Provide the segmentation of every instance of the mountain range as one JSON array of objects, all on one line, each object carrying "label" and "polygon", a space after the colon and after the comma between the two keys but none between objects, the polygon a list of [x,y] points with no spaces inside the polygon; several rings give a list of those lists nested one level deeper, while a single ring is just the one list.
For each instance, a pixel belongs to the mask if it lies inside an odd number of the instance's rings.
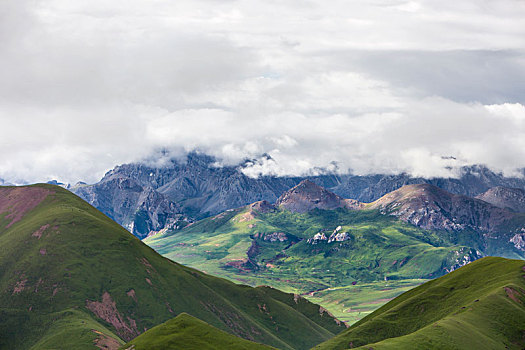
[{"label": "mountain range", "polygon": [[457,178],[437,178],[427,179],[406,174],[390,175],[369,175],[365,176],[332,174],[326,173],[314,176],[292,177],[263,176],[256,178],[246,176],[242,171],[242,165],[234,166],[219,166],[215,158],[200,153],[191,153],[183,160],[172,159],[160,166],[149,165],[145,163],[135,163],[120,165],[109,171],[98,183],[87,185],[82,183],[72,186],[65,186],[142,239],[151,233],[174,228],[227,210],[263,200],[273,203],[285,192],[306,178],[342,197],[363,202],[371,202],[405,185],[427,183],[444,189],[452,193],[470,196],[477,196],[495,186],[525,189],[525,179],[516,177],[506,177],[480,165],[459,168]]}]

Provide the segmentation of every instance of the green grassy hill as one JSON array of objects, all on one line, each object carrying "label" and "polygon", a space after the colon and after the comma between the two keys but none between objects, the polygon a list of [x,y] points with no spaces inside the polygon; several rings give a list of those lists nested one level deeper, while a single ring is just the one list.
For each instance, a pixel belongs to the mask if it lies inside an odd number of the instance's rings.
[{"label": "green grassy hill", "polygon": [[[225,212],[216,216],[202,220],[181,230],[147,238],[144,242],[166,257],[212,274],[253,285],[264,284],[310,297],[324,295],[325,299],[314,299],[344,320],[352,322],[406,289],[398,281],[410,280],[413,287],[428,279],[440,276],[480,256],[478,251],[469,247],[453,244],[437,232],[424,230],[382,214],[376,210],[314,210],[304,213],[294,213],[284,209],[275,209],[258,210],[256,205]],[[369,290],[362,290],[368,296],[378,296],[377,300],[358,297],[365,303],[372,302],[365,310],[361,307],[349,307],[351,303],[344,302],[344,295],[332,302],[335,289],[345,287],[350,293],[360,290],[361,286],[380,281],[378,290],[394,289],[396,293],[369,294]],[[329,238],[339,226],[340,239],[345,240],[328,242]],[[312,240],[317,233],[324,234],[325,240]],[[391,281],[385,285],[384,280]]]},{"label": "green grassy hill", "polygon": [[377,310],[334,338],[316,347],[315,349],[345,349],[350,348],[375,349],[406,349],[410,348],[427,349],[524,349],[525,342],[525,261],[491,257],[487,257],[474,262],[447,275],[424,284],[401,295]]},{"label": "green grassy hill", "polygon": [[[160,253],[175,260],[207,271],[220,272],[228,271],[258,273],[271,272],[280,276],[296,276],[311,283],[312,287],[326,285],[334,286],[347,285],[354,281],[371,281],[388,279],[429,278],[442,275],[459,264],[464,257],[477,253],[465,246],[454,245],[434,231],[423,230],[372,210],[360,211],[343,209],[331,210],[315,210],[305,213],[293,213],[282,208],[265,214],[246,207],[226,212],[200,221],[181,230],[148,238],[143,241]],[[338,226],[346,236],[345,241],[311,240],[318,232],[328,238]]]},{"label": "green grassy hill", "polygon": [[0,187],[0,349],[81,349],[116,348],[147,330],[183,312],[187,312],[217,328],[243,338],[285,349],[304,349],[328,339],[344,328],[330,316],[319,311],[319,307],[295,296],[266,288],[254,288],[232,283],[177,264],[159,255],[117,224],[76,196],[61,188],[49,185],[36,185],[24,187]]},{"label": "green grassy hill", "polygon": [[218,350],[224,349],[235,350],[268,350],[272,349],[271,347],[245,340],[222,331],[186,313],[183,313],[178,316],[145,332],[125,345],[122,349],[129,350]]}]

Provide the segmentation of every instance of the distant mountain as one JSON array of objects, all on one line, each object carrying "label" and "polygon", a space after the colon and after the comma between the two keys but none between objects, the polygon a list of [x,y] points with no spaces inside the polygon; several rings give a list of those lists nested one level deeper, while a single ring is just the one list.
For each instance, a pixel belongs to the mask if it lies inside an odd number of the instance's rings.
[{"label": "distant mountain", "polygon": [[5,180],[0,178],[0,186],[13,186],[13,184],[9,182],[5,181]]},{"label": "distant mountain", "polygon": [[174,318],[145,332],[125,345],[122,349],[127,350],[215,350],[219,349],[240,350],[270,350],[275,348],[242,339],[220,330],[186,313],[182,313]]},{"label": "distant mountain", "polygon": [[500,208],[507,209],[512,211],[521,213],[525,213],[525,190],[517,188],[510,188],[498,186],[492,188],[481,194],[475,197],[489,203]]},{"label": "distant mountain", "polygon": [[521,260],[509,260],[501,258],[487,257],[474,262],[440,278],[428,282],[397,297],[332,339],[314,348],[320,350],[330,350],[354,348],[361,349],[521,349],[525,347],[524,327],[525,323],[525,262]]},{"label": "distant mountain", "polygon": [[[316,176],[294,177],[283,177],[265,176],[257,178],[249,178],[241,172],[241,166],[218,166],[215,158],[196,153],[190,153],[184,161],[172,160],[159,167],[138,163],[120,165],[108,172],[99,183],[91,185],[72,186],[71,190],[128,229],[138,237],[143,238],[151,232],[173,228],[185,221],[189,222],[258,201],[263,200],[273,203],[284,193],[306,179],[344,198],[365,202],[371,202],[390,192],[409,184],[428,183],[444,189],[452,193],[470,196],[475,196],[495,186],[515,187],[525,189],[525,178],[508,178],[493,172],[483,166],[471,166],[460,169],[460,178],[441,178],[425,179],[404,174],[394,175],[377,175],[361,176],[328,174]],[[159,198],[152,207],[141,199],[147,196]]]},{"label": "distant mountain", "polygon": [[102,181],[95,186],[83,186],[74,188],[72,191],[81,197],[114,220],[123,226],[139,238],[143,238],[152,232],[161,230],[167,228],[176,228],[179,221],[186,219],[177,203],[169,199],[163,194],[150,187],[145,186],[134,179],[117,173],[112,176],[108,176]]},{"label": "distant mountain", "polygon": [[488,168],[482,165],[473,165],[471,166],[464,166],[459,169],[457,178],[429,178],[413,177],[407,174],[387,175],[352,176],[352,175],[343,176],[340,183],[335,187],[326,187],[344,198],[350,198],[358,200],[362,202],[372,202],[393,191],[406,185],[427,183],[443,189],[451,193],[465,195],[471,197],[475,196],[495,186],[500,186],[525,189],[525,178],[521,177],[506,177],[502,174],[493,172]]},{"label": "distant mountain", "polygon": [[378,209],[383,213],[395,216],[404,221],[425,229],[438,230],[452,230],[456,231],[470,229],[485,232],[496,232],[502,224],[511,220],[515,215],[507,211],[481,200],[461,195],[453,194],[435,186],[427,184],[419,184],[417,185],[407,185],[384,196],[366,207],[370,209]]},{"label": "distant mountain", "polygon": [[51,185],[36,185],[23,187],[0,187],[0,349],[79,349],[102,348],[115,349],[149,329],[185,311],[219,329],[240,337],[284,349],[306,349],[333,336],[345,327],[339,321],[321,311],[320,307],[294,295],[263,287],[255,288],[235,284],[178,264],[159,255],[113,221],[79,198],[63,188]]},{"label": "distant mountain", "polygon": [[65,183],[63,183],[57,180],[51,180],[46,182],[48,184],[59,186],[67,189],[70,188],[70,185]]}]

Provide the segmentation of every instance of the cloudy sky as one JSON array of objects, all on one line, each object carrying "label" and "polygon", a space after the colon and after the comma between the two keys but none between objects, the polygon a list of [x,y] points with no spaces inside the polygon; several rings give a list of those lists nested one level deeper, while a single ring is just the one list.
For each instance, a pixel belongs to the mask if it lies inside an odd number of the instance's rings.
[{"label": "cloudy sky", "polygon": [[[396,0],[331,1],[141,0],[45,0],[5,0],[0,2],[0,178],[14,182],[58,179],[69,182],[98,180],[104,172],[117,164],[144,159],[164,149],[176,157],[195,149],[217,156],[224,164],[234,164],[247,157],[257,159],[242,171],[253,176],[264,174],[288,175],[305,173],[318,166],[361,174],[406,172],[426,176],[449,176],[446,166],[481,163],[508,174],[525,164],[525,2],[521,0],[406,1]],[[272,160],[260,156],[267,152]]]}]

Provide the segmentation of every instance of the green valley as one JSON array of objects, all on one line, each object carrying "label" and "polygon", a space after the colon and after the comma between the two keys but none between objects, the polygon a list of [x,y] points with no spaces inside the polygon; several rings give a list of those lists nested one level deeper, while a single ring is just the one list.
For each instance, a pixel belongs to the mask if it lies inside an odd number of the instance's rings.
[{"label": "green valley", "polygon": [[[456,245],[445,239],[434,231],[424,230],[402,222],[393,217],[383,215],[377,210],[364,210],[358,211],[341,208],[334,210],[315,209],[304,213],[295,213],[260,202],[246,207],[228,211],[213,217],[202,220],[181,230],[147,238],[143,241],[165,256],[173,260],[209,273],[252,285],[264,284],[303,295],[325,306],[340,319],[347,321],[355,321],[398,294],[431,278],[438,277],[470,261],[480,257],[479,252],[466,246]],[[363,302],[377,302],[374,306],[362,312],[348,306],[342,293],[335,293],[332,289],[343,288],[358,299],[364,298]],[[386,288],[391,293],[384,293]]]}]

